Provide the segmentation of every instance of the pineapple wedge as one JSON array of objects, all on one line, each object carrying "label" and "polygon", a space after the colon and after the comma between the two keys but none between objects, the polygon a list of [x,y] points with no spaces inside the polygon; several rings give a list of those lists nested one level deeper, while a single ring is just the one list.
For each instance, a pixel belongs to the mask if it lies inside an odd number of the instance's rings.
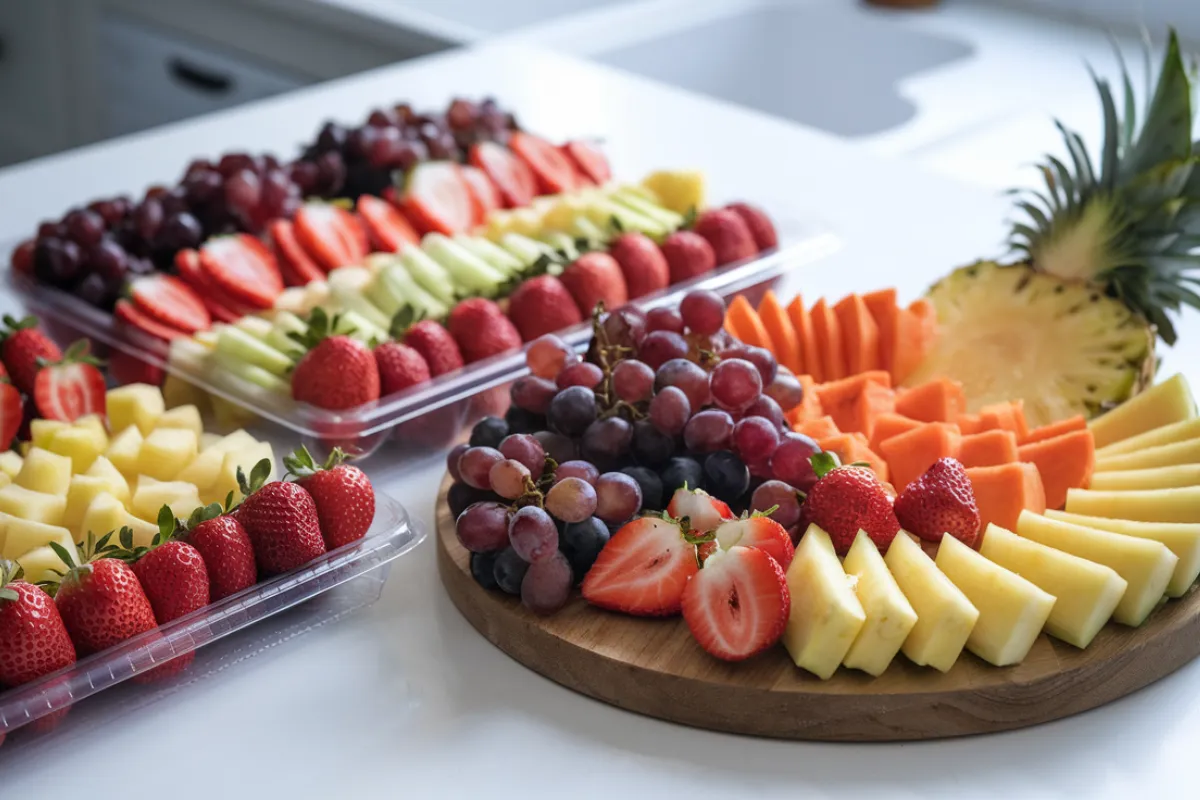
[{"label": "pineapple wedge", "polygon": [[0,488],[12,484],[12,478],[7,474],[1,471],[0,472]]},{"label": "pineapple wedge", "polygon": [[115,496],[119,491],[119,485],[115,486],[113,481],[104,477],[81,475],[73,475],[66,497],[66,503],[61,524],[72,530],[77,530],[93,500],[101,493],[107,493]]},{"label": "pineapple wedge", "polygon": [[57,526],[61,521],[65,510],[66,498],[64,494],[49,494],[28,489],[14,483],[0,489],[0,511],[13,517]]},{"label": "pineapple wedge", "polygon": [[137,486],[133,494],[131,510],[136,517],[149,521],[156,521],[163,504],[169,506],[176,518],[187,519],[201,503],[197,488],[191,484],[174,481],[160,481],[144,475],[139,477]]},{"label": "pineapple wedge", "polygon": [[137,426],[131,425],[113,437],[104,455],[111,461],[127,480],[134,478],[138,473],[138,460],[144,438]]},{"label": "pineapple wedge", "polygon": [[840,665],[865,622],[865,614],[838,559],[828,534],[817,525],[810,525],[801,539],[787,573],[787,581],[791,599],[791,610],[782,641],[796,665],[824,679],[831,677]]},{"label": "pineapple wedge", "polygon": [[1135,627],[1143,623],[1164,596],[1179,559],[1162,543],[1063,522],[1023,510],[1018,519],[1017,533],[1021,536],[1048,546],[1112,568],[1129,584],[1114,612],[1113,617],[1119,623]]},{"label": "pineapple wedge", "polygon": [[[17,559],[25,574],[24,580],[34,583],[58,578],[60,574],[65,573],[67,566],[49,544],[28,552]],[[76,546],[68,537],[56,541],[74,557],[77,563],[79,556]]]},{"label": "pineapple wedge", "polygon": [[1087,488],[1098,491],[1130,491],[1154,489],[1179,488],[1200,485],[1200,464],[1186,464],[1147,469],[1122,470],[1094,473]]},{"label": "pineapple wedge", "polygon": [[156,422],[156,429],[165,428],[177,428],[190,430],[195,433],[197,440],[201,438],[203,431],[203,424],[200,409],[195,405],[190,404],[177,406],[163,413]]},{"label": "pineapple wedge", "polygon": [[1113,456],[1135,452],[1197,438],[1200,438],[1200,418],[1192,418],[1152,429],[1138,435],[1118,441],[1096,450],[1096,459],[1105,459]]},{"label": "pineapple wedge", "polygon": [[91,465],[108,447],[108,439],[103,430],[97,430],[90,426],[71,426],[58,431],[54,436],[47,448],[50,452],[57,453],[70,459],[72,473],[78,474],[86,471]]},{"label": "pineapple wedge", "polygon": [[265,458],[271,460],[272,468],[268,476],[268,481],[275,477],[275,460],[273,450],[269,442],[258,442],[253,445],[240,450],[226,452],[216,481],[208,489],[202,499],[207,503],[218,502],[223,503],[231,490],[237,498],[240,491],[236,477],[239,467],[248,477],[256,463]]},{"label": "pineapple wedge", "polygon": [[1181,373],[1149,388],[1089,423],[1097,448],[1102,448],[1112,444],[1164,426],[1195,418],[1197,414],[1196,405],[1187,382]]},{"label": "pineapple wedge", "polygon": [[1064,509],[1068,512],[1083,515],[1152,522],[1200,523],[1200,486],[1151,490],[1125,491],[1098,491],[1079,489],[1069,489]]},{"label": "pineapple wedge", "polygon": [[171,481],[198,455],[198,438],[193,430],[181,428],[157,428],[144,438],[137,461],[139,475],[149,476],[162,481]]},{"label": "pineapple wedge", "polygon": [[996,666],[1006,666],[1020,663],[1027,655],[1044,626],[1055,604],[1056,598],[1021,576],[994,563],[952,536],[942,538],[935,564],[966,596],[980,613],[967,641],[966,648],[984,660]]},{"label": "pineapple wedge", "polygon": [[80,541],[84,540],[89,532],[94,534],[97,539],[107,533],[117,531],[124,525],[129,514],[125,507],[116,496],[107,492],[97,494],[84,512],[76,530]]},{"label": "pineapple wedge", "polygon": [[1179,597],[1186,593],[1200,575],[1200,524],[1143,522],[1079,515],[1050,509],[1045,516],[1059,521],[1160,542],[1179,558],[1166,591],[1168,597]]},{"label": "pineapple wedge", "polygon": [[15,451],[9,450],[0,454],[0,471],[7,475],[11,479],[16,477],[22,467],[23,461],[22,457]]},{"label": "pineapple wedge", "polygon": [[201,448],[205,452],[212,450],[224,453],[242,449],[257,444],[257,440],[243,429],[238,429]]},{"label": "pineapple wedge", "polygon": [[860,531],[842,563],[844,570],[853,580],[853,588],[865,614],[865,622],[843,660],[844,667],[860,669],[877,678],[887,669],[917,621],[916,613],[893,578],[875,544],[865,532]]},{"label": "pineapple wedge", "polygon": [[70,458],[36,447],[31,449],[25,459],[21,470],[13,480],[16,485],[33,491],[56,495],[65,495],[72,475],[72,464]]},{"label": "pineapple wedge", "polygon": [[954,665],[980,615],[968,599],[936,566],[917,542],[904,532],[892,541],[884,560],[897,583],[917,614],[917,621],[900,650],[917,665],[928,665],[945,673]]},{"label": "pineapple wedge", "polygon": [[68,423],[57,420],[41,419],[35,419],[30,421],[30,442],[32,447],[46,449],[57,433],[69,427]]},{"label": "pineapple wedge", "polygon": [[1094,469],[1096,473],[1115,471],[1142,470],[1179,465],[1200,463],[1200,439],[1190,439],[1179,442],[1152,447],[1143,450],[1097,458]]},{"label": "pineapple wedge", "polygon": [[176,480],[191,483],[197,487],[203,497],[216,484],[220,471],[225,459],[226,453],[218,449],[210,448],[200,452],[175,478]]},{"label": "pineapple wedge", "polygon": [[85,474],[89,476],[107,479],[110,483],[110,490],[123,505],[127,507],[131,501],[131,491],[127,480],[112,462],[104,456],[99,456]]},{"label": "pineapple wedge", "polygon": [[210,432],[201,432],[198,442],[200,451],[203,452],[207,450],[218,443],[223,437],[218,434]]},{"label": "pineapple wedge", "polygon": [[159,529],[156,523],[140,519],[127,511],[125,517],[117,528],[128,527],[132,530],[133,543],[135,547],[148,547],[152,542],[155,535],[159,533]]},{"label": "pineapple wedge", "polygon": [[131,426],[136,426],[143,436],[148,435],[166,408],[161,390],[157,387],[142,383],[134,383],[110,390],[106,393],[106,410],[110,429],[115,434],[119,434]]},{"label": "pineapple wedge", "polygon": [[26,553],[54,542],[73,542],[72,532],[63,527],[22,519],[11,519],[7,521],[4,557],[13,560],[17,560]]}]

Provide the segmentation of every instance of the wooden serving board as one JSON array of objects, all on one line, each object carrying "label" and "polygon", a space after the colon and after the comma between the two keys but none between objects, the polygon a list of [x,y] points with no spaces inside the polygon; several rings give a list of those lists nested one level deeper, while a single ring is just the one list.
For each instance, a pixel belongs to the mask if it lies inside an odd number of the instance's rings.
[{"label": "wooden serving board", "polygon": [[469,553],[458,543],[445,498],[449,477],[439,493],[437,511],[438,568],[444,586],[458,609],[481,634],[518,662],[568,688],[625,709],[669,721],[712,730],[790,739],[863,742],[930,739],[1000,731],[1038,724],[1095,708],[1135,691],[1175,671],[1200,654],[1200,600],[1196,589],[1156,610],[1141,628],[1133,629],[1110,623],[1083,651],[1042,634],[1023,664],[1004,668],[992,667],[965,650],[948,674],[913,665],[900,654],[879,679],[844,667],[825,682],[794,666],[782,645],[748,661],[732,664],[714,659],[696,644],[682,619],[640,619],[595,609],[577,595],[559,613],[543,619],[526,610],[516,598],[481,588],[469,573]]}]

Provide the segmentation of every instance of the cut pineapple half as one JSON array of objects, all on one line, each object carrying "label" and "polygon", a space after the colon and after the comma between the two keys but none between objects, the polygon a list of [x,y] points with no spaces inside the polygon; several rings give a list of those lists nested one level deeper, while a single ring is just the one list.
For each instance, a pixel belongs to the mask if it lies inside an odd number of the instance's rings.
[{"label": "cut pineapple half", "polygon": [[954,271],[930,288],[929,296],[937,311],[940,333],[935,348],[905,384],[913,386],[941,376],[961,381],[972,413],[989,404],[1021,399],[1031,428],[1082,413],[1089,418],[1139,392],[1154,371],[1153,330],[1121,303],[1092,288],[1040,274],[1024,266],[1002,266],[992,262],[980,262]]}]

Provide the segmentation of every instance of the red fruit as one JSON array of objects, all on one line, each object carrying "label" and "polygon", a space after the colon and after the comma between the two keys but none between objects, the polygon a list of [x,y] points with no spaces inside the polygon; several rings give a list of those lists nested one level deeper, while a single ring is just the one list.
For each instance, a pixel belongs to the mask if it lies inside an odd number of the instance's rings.
[{"label": "red fruit", "polygon": [[706,559],[702,568],[688,583],[683,593],[682,610],[684,619],[697,642],[714,657],[729,661],[740,661],[751,657],[773,646],[783,634],[790,612],[790,595],[783,569],[767,552],[753,547],[736,546],[728,550],[719,550]]},{"label": "red fruit", "polygon": [[494,142],[482,142],[471,146],[468,157],[471,164],[482,171],[491,181],[496,188],[506,209],[527,206],[537,194],[537,184],[533,173],[527,165],[504,146]]},{"label": "red fruit", "polygon": [[267,574],[276,574],[300,567],[327,552],[321,532],[316,505],[311,495],[296,483],[277,481],[255,489],[252,484],[244,487],[251,490],[239,508],[237,516],[253,544],[256,562],[260,570]]},{"label": "red fruit", "polygon": [[251,586],[257,582],[257,566],[251,541],[241,523],[230,513],[206,518],[202,517],[189,529],[188,540],[202,556],[208,573],[210,600],[215,602]]},{"label": "red fruit", "polygon": [[670,281],[673,284],[688,280],[712,271],[715,267],[717,262],[713,248],[706,239],[693,231],[682,230],[671,234],[664,240],[661,249],[669,267]]},{"label": "red fruit", "polygon": [[20,393],[6,378],[0,381],[0,448],[8,449],[19,432],[23,424],[25,411],[23,399]]},{"label": "red fruit", "polygon": [[415,385],[428,381],[431,377],[429,367],[419,352],[410,346],[394,341],[388,341],[377,346],[373,352],[379,374],[381,396],[389,395]]},{"label": "red fruit", "polygon": [[219,288],[201,264],[199,251],[187,249],[177,252],[174,261],[179,278],[190,287],[212,319],[222,322],[236,322],[240,317],[257,312],[258,308],[235,300]]},{"label": "red fruit", "polygon": [[238,302],[262,309],[271,308],[284,287],[281,273],[273,255],[260,240],[248,234],[234,234],[211,238],[200,248],[200,264],[218,289]]},{"label": "red fruit", "polygon": [[104,557],[88,561],[69,570],[59,585],[54,601],[80,657],[103,650],[157,627],[152,607],[132,569],[122,560]]},{"label": "red fruit", "polygon": [[307,203],[293,217],[295,237],[304,250],[327,272],[345,265],[358,264],[369,252],[366,235],[362,225],[354,214],[338,206],[324,203]]},{"label": "red fruit", "polygon": [[707,240],[713,248],[717,266],[722,266],[753,257],[758,253],[758,248],[747,224],[737,212],[727,209],[713,209],[701,213],[693,227],[693,231]]},{"label": "red fruit", "polygon": [[162,324],[177,328],[187,333],[193,333],[210,328],[213,320],[198,295],[184,282],[170,275],[158,273],[137,278],[130,284],[130,296],[137,309]]},{"label": "red fruit", "polygon": [[53,599],[42,589],[19,579],[19,567],[10,561],[0,560],[0,686],[15,687],[56,671],[76,662],[75,650]]},{"label": "red fruit", "polygon": [[162,341],[168,342],[178,337],[189,335],[184,332],[170,325],[164,324],[142,312],[128,300],[118,300],[114,308],[114,317],[121,323],[136,329],[146,335]]},{"label": "red fruit", "polygon": [[334,335],[322,340],[302,358],[293,371],[291,383],[293,399],[326,409],[341,410],[377,400],[380,395],[380,376],[373,354],[364,344],[348,336]]},{"label": "red fruit", "polygon": [[572,161],[550,142],[528,133],[518,131],[511,135],[508,145],[514,154],[528,165],[535,177],[541,194],[558,194],[575,190],[580,187],[580,181]]},{"label": "red fruit", "polygon": [[[159,624],[164,624],[205,606],[210,602],[210,582],[205,562],[199,550],[191,544],[177,540],[162,541],[157,535],[154,544],[143,552],[134,554],[133,570],[150,602],[155,618]],[[174,519],[171,524],[173,536]]]},{"label": "red fruit", "polygon": [[30,239],[22,242],[13,250],[11,258],[11,266],[13,271],[19,274],[32,275],[33,269],[33,255],[36,248],[36,240]]},{"label": "red fruit", "polygon": [[684,529],[678,520],[648,516],[631,521],[620,528],[604,546],[582,584],[582,595],[592,605],[637,616],[669,616],[680,612],[685,587],[698,570],[695,547],[684,539]]},{"label": "red fruit", "polygon": [[563,152],[571,159],[579,174],[594,184],[605,184],[612,178],[611,168],[605,155],[597,146],[590,142],[580,141],[572,141],[562,145]]},{"label": "red fruit", "polygon": [[607,310],[613,310],[625,304],[629,300],[626,284],[619,265],[615,259],[606,253],[590,252],[579,257],[561,274],[561,281],[574,299],[577,307],[585,318],[590,318],[597,303],[603,301]]},{"label": "red fruit", "polygon": [[336,447],[324,465],[316,465],[306,447],[301,448],[283,459],[288,471],[295,476],[299,485],[309,492],[315,502],[321,531],[327,549],[332,550],[363,538],[371,526],[375,512],[375,495],[371,482],[359,467],[342,463],[345,455]]},{"label": "red fruit", "polygon": [[981,523],[981,519],[971,483],[962,464],[954,458],[942,458],[937,461],[919,478],[908,485],[894,501],[895,515],[904,529],[927,541],[938,542],[947,533],[970,546],[975,546]]},{"label": "red fruit", "polygon": [[324,280],[326,274],[298,241],[293,223],[289,220],[279,219],[270,223],[268,230],[283,278],[289,286],[302,286],[317,280]]},{"label": "red fruit", "polygon": [[670,516],[677,519],[688,518],[691,530],[701,534],[713,530],[724,520],[734,519],[734,514],[726,503],[710,495],[701,489],[678,488],[674,493],[666,509]]},{"label": "red fruit", "polygon": [[794,546],[785,528],[768,516],[755,514],[749,517],[721,522],[715,529],[716,542],[722,550],[729,550],[735,546],[754,547],[768,553],[784,571],[788,568],[794,555]]},{"label": "red fruit", "polygon": [[12,382],[20,391],[27,394],[32,393],[37,375],[41,368],[39,358],[49,362],[56,362],[62,359],[62,351],[37,328],[38,322],[35,317],[28,317],[18,320],[6,315],[3,319],[5,326],[0,344],[0,356]]},{"label": "red fruit", "polygon": [[471,194],[455,162],[424,162],[419,164],[409,173],[400,202],[402,209],[410,220],[423,232],[438,232],[448,235],[467,231],[473,226],[475,210]]},{"label": "red fruit", "polygon": [[420,237],[412,226],[399,210],[387,200],[369,195],[361,195],[357,201],[356,208],[359,217],[365,228],[372,247],[375,251],[398,252],[406,245],[419,245]]},{"label": "red fruit", "polygon": [[471,197],[474,209],[474,225],[482,224],[486,219],[488,214],[495,210],[502,208],[503,202],[497,188],[483,171],[476,167],[460,165],[459,170]]},{"label": "red fruit", "polygon": [[609,244],[608,252],[617,262],[623,275],[627,289],[628,299],[635,299],[667,287],[672,280],[667,260],[662,251],[648,236],[638,232],[628,232],[617,237]]},{"label": "red fruit", "polygon": [[821,527],[828,533],[838,554],[843,555],[848,551],[860,528],[867,533],[881,552],[885,552],[900,528],[892,503],[881,482],[870,469],[856,466],[836,467],[836,460],[828,454],[820,453],[812,457],[814,469],[819,478],[808,494],[803,505],[804,519]]},{"label": "red fruit", "polygon": [[523,281],[509,298],[508,314],[524,341],[528,342],[540,336],[581,322],[583,318],[571,295],[559,279],[549,274]]},{"label": "red fruit", "polygon": [[403,342],[418,352],[426,362],[431,376],[435,377],[460,368],[464,365],[463,357],[458,345],[447,329],[437,322],[430,320],[423,320],[415,323],[403,333]]},{"label": "red fruit", "polygon": [[727,205],[726,209],[734,212],[740,216],[747,226],[759,251],[765,250],[776,247],[778,243],[777,232],[770,218],[758,207],[745,203],[740,202]]},{"label": "red fruit", "polygon": [[36,378],[33,394],[39,415],[44,419],[71,422],[86,414],[106,414],[106,381],[95,360],[88,355],[89,346],[87,340],[80,340],[71,346],[60,361],[46,366],[39,371]]},{"label": "red fruit", "polygon": [[520,334],[496,303],[483,298],[473,298],[458,303],[450,313],[447,323],[447,327],[457,344],[466,362],[471,363],[501,353],[520,348],[522,342]]}]

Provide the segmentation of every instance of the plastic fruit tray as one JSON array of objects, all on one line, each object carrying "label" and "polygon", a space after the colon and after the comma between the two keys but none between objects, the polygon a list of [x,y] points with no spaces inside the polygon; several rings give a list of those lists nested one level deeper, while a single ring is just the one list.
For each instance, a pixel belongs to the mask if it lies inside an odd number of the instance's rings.
[{"label": "plastic fruit tray", "polygon": [[[391,438],[388,455],[403,460],[447,447],[469,426],[486,414],[502,414],[508,407],[507,385],[526,371],[522,352],[497,355],[366,405],[343,411],[327,411],[266,392],[232,374],[204,375],[168,362],[166,344],[135,330],[115,327],[112,316],[64,292],[38,285],[9,271],[9,284],[55,339],[68,341],[83,337],[91,339],[97,354],[111,359],[119,352],[149,367],[162,370],[297,434],[311,450],[324,451],[335,445],[362,458],[371,454]],[[677,303],[684,293],[695,288],[708,288],[728,298],[741,293],[754,302],[786,273],[811,264],[835,252],[842,242],[822,225],[776,217],[782,246],[766,255],[735,264],[632,301],[644,309]],[[581,347],[590,337],[590,324],[586,322],[558,333],[569,342]]]},{"label": "plastic fruit tray", "polygon": [[[399,502],[377,491],[375,519],[365,538],[330,552],[301,568],[269,579],[179,619],[132,638],[118,646],[82,659],[72,666],[0,694],[0,736],[7,737],[0,754],[11,749],[9,739],[17,744],[55,725],[58,716],[72,709],[63,724],[69,731],[152,701],[159,695],[224,668],[373,602],[379,597],[388,563],[415,548],[427,535]],[[82,701],[151,671],[173,658],[197,651],[196,660],[181,672],[159,679],[154,675],[134,681],[109,697],[97,698],[75,708]]]}]

